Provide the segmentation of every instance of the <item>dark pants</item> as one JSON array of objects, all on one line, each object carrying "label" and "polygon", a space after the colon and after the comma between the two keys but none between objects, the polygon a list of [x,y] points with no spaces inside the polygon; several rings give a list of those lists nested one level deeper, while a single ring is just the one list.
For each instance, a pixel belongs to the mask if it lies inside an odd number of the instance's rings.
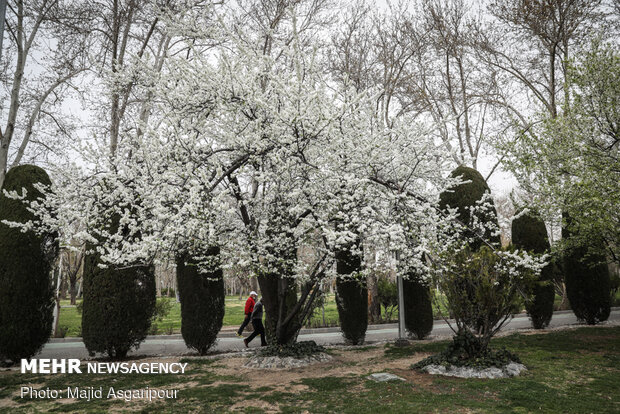
[{"label": "dark pants", "polygon": [[251,314],[249,314],[245,316],[245,318],[238,331],[238,334],[241,335],[246,326],[250,323],[251,318]]},{"label": "dark pants", "polygon": [[254,332],[245,340],[249,344],[256,336],[260,334],[261,342],[261,346],[266,346],[267,344],[265,338],[265,330],[262,321],[262,319],[252,319],[252,324],[254,328]]}]

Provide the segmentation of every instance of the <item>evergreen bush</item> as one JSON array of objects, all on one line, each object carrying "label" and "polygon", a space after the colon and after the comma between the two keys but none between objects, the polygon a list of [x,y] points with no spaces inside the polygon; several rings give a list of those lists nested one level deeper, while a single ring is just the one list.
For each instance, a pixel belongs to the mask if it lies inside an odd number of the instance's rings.
[{"label": "evergreen bush", "polygon": [[[146,338],[151,324],[156,304],[156,292],[154,267],[140,264],[119,267],[103,263],[99,254],[93,251],[93,245],[88,245],[87,250],[93,252],[86,256],[84,261],[83,288],[82,337],[89,354],[106,353],[110,358],[123,359],[132,348],[138,348],[140,343]],[[117,230],[119,218],[115,216],[112,220],[112,230]]]},{"label": "evergreen bush", "polygon": [[[541,272],[537,282],[533,288],[529,293],[530,298],[525,303],[527,312],[535,329],[542,329],[548,326],[553,314],[553,310],[555,295],[555,290],[553,282],[553,267],[550,262]],[[512,242],[515,247],[530,252],[538,254],[543,254],[550,251],[550,246],[545,225],[536,213],[532,212],[528,212],[513,220],[512,225]]]},{"label": "evergreen bush", "polygon": [[[476,170],[472,168],[464,166],[459,166],[449,175],[453,178],[459,177],[461,180],[469,182],[454,187],[440,194],[440,200],[439,207],[445,211],[448,207],[457,209],[459,219],[463,225],[469,226],[473,220],[470,209],[476,205],[476,203],[483,199],[485,193],[490,193],[490,189],[481,174]],[[485,244],[480,237],[476,236],[472,229],[466,228],[463,233],[464,237],[471,239],[469,246],[472,252],[476,252]],[[464,280],[456,280],[455,283],[462,283],[463,286],[459,287],[460,291],[464,294],[468,296],[468,303],[476,304],[476,296],[475,287]],[[483,213],[478,213],[477,220],[481,223],[485,223],[494,222],[497,226],[497,216],[494,206],[489,212]],[[468,318],[463,314],[464,319],[468,325],[478,330],[482,329],[483,320],[475,318]],[[487,230],[481,236],[488,242],[498,245],[500,244],[499,235],[493,235]]]},{"label": "evergreen bush", "polygon": [[433,314],[430,289],[428,284],[421,280],[419,276],[415,274],[410,274],[407,278],[403,278],[404,313],[405,319],[405,327],[412,335],[418,339],[423,339],[431,333],[433,326]]},{"label": "evergreen bush", "polygon": [[[467,183],[461,184],[446,191],[440,194],[440,201],[439,205],[441,209],[447,210],[448,206],[457,209],[459,221],[468,226],[472,220],[469,208],[475,206],[478,201],[482,199],[485,193],[490,193],[490,189],[481,174],[475,169],[464,166],[459,166],[449,175],[453,178],[459,177],[464,181],[470,181]],[[495,208],[493,206],[492,213],[482,214],[477,218],[484,223],[497,220]],[[498,235],[492,235],[487,232],[484,236],[487,241],[497,244],[500,242]],[[483,243],[478,237],[474,239],[470,246],[473,250],[477,250]],[[465,235],[472,238],[473,232],[465,230]]]},{"label": "evergreen bush", "polygon": [[602,240],[591,240],[592,249],[582,245],[571,245],[570,218],[565,215],[565,225],[562,230],[562,236],[567,245],[563,257],[563,264],[566,289],[571,308],[578,319],[584,321],[588,324],[593,325],[608,319],[611,309],[611,282],[606,258],[600,252],[604,251]]},{"label": "evergreen bush", "polygon": [[368,308],[367,289],[365,285],[365,281],[361,278],[349,278],[345,279],[338,277],[336,281],[337,305],[341,330],[347,343],[355,345],[363,344],[368,323]]},{"label": "evergreen bush", "polygon": [[336,280],[337,306],[341,329],[346,342],[355,345],[363,344],[368,323],[368,294],[365,282],[365,278],[360,276],[361,264],[361,257],[354,254],[348,249],[344,249],[336,251],[336,264],[338,276]]},{"label": "evergreen bush", "polygon": [[528,289],[535,279],[534,272],[521,268],[519,277],[514,277],[510,267],[506,265],[506,258],[486,246],[482,246],[479,250],[473,251],[468,247],[456,253],[444,253],[451,256],[453,264],[443,272],[442,276],[437,279],[438,286],[445,300],[444,305],[454,319],[459,331],[467,330],[480,339],[483,348],[487,346],[495,333],[509,318],[513,314],[518,313],[521,306],[521,292],[523,288]]},{"label": "evergreen bush", "polygon": [[213,263],[208,263],[212,270],[206,273],[201,273],[195,261],[186,254],[178,255],[176,262],[176,269],[178,288],[181,305],[181,314],[182,320],[181,331],[184,341],[188,347],[196,350],[202,355],[206,354],[216,340],[223,323],[225,308],[225,296],[223,274],[219,261],[219,247],[215,246],[208,250],[206,256],[212,258]]},{"label": "evergreen bush", "polygon": [[[16,362],[23,358],[29,358],[36,354],[48,340],[52,331],[54,300],[54,290],[51,272],[59,250],[55,234],[38,235],[30,231],[24,233],[18,228],[12,228],[0,222],[0,358],[7,358]],[[34,187],[34,183],[52,184],[44,169],[31,165],[22,165],[12,168],[7,174],[2,188],[8,192],[15,191],[22,196],[24,187],[27,192],[25,199],[31,201],[42,197],[41,192]],[[35,218],[22,201],[8,198],[2,193],[0,197],[0,220],[24,223]]]}]

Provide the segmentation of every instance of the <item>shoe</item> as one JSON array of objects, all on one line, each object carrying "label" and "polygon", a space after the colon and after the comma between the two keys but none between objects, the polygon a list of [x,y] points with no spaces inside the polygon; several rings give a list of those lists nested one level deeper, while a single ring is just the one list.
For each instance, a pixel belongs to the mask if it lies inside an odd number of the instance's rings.
[{"label": "shoe", "polygon": [[237,337],[242,338],[243,338],[243,335],[238,332],[236,334]]},{"label": "shoe", "polygon": [[247,338],[243,340],[244,343],[246,348],[250,347],[249,346],[248,343]]}]

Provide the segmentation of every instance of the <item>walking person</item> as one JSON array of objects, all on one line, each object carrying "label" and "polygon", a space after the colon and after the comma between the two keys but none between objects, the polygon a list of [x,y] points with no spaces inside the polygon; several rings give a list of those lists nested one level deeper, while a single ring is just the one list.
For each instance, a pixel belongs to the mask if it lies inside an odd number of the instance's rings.
[{"label": "walking person", "polygon": [[249,296],[247,300],[246,300],[244,312],[245,314],[245,318],[243,322],[239,328],[237,332],[237,337],[243,337],[242,334],[245,327],[249,324],[251,320],[251,316],[254,309],[255,303],[257,297],[257,293],[255,291],[251,291]]},{"label": "walking person", "polygon": [[261,342],[261,346],[266,346],[267,344],[265,337],[265,331],[262,320],[263,316],[263,308],[262,299],[259,299],[254,306],[254,310],[252,314],[252,323],[254,331],[248,338],[244,339],[244,343],[247,348],[250,342],[258,335],[260,334]]}]

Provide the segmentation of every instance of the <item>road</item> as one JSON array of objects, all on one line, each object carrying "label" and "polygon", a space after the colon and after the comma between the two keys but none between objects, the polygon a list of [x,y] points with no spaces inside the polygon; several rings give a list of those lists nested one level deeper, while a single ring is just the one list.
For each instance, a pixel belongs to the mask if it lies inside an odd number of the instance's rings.
[{"label": "road", "polygon": [[[168,336],[150,336],[141,344],[139,349],[131,352],[130,355],[157,356],[174,356],[194,354],[192,350],[187,348],[180,334]],[[89,359],[88,353],[84,345],[79,338],[66,338],[62,339],[53,339],[45,345],[40,354],[35,358],[68,358]],[[318,344],[324,345],[343,344],[343,338],[339,328],[323,328],[311,330],[302,330],[299,336],[298,341],[314,340]],[[398,329],[396,324],[369,326],[366,336],[366,343],[395,340],[398,336]],[[218,340],[214,348],[214,352],[240,351],[245,349],[243,341],[234,335],[234,330],[228,330],[220,333]],[[550,324],[550,328],[574,325],[578,323],[572,311],[561,311],[555,313]],[[514,318],[504,327],[502,331],[512,331],[531,328],[529,319],[524,315],[519,315]],[[447,337],[452,333],[445,321],[436,321],[430,337]],[[620,308],[613,308],[609,319],[609,323],[620,323]],[[260,343],[260,338],[256,338],[250,345],[251,348],[258,347]]]}]

